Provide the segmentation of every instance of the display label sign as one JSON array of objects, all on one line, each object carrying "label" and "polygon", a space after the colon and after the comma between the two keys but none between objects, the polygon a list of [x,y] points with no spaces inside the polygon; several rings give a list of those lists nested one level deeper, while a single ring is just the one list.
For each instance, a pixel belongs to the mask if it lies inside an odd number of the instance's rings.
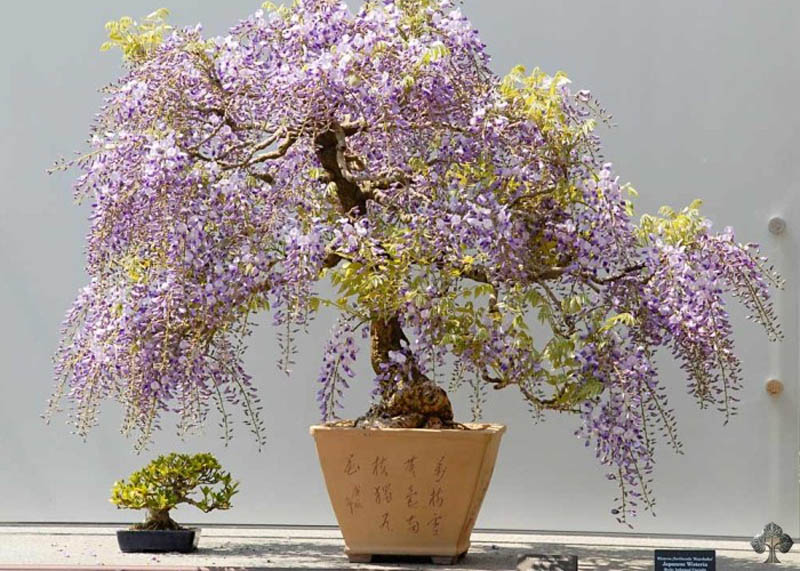
[{"label": "display label sign", "polygon": [[716,571],[715,554],[715,550],[655,550],[655,571]]}]

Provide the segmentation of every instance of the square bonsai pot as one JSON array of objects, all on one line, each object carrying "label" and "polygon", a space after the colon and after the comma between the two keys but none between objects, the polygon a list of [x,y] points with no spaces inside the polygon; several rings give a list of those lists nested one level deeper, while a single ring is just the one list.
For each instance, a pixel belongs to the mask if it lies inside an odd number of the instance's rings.
[{"label": "square bonsai pot", "polygon": [[502,435],[507,427],[499,424],[467,424],[467,430],[439,429],[359,428],[328,426],[312,426],[310,430],[314,438],[330,499],[345,542],[345,552],[351,562],[369,562],[374,555],[431,557],[434,563],[454,564],[470,547],[470,536],[493,471]]}]

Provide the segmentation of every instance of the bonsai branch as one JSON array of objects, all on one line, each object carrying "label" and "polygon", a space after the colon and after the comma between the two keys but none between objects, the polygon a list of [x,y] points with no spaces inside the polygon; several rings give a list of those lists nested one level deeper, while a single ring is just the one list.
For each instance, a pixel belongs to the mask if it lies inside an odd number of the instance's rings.
[{"label": "bonsai branch", "polygon": [[543,399],[537,396],[527,387],[526,387],[524,382],[516,381],[510,384],[516,384],[519,388],[520,391],[526,399],[539,409],[545,409],[559,412],[578,413],[581,411],[575,408],[573,403],[565,402],[560,402],[558,398],[554,397],[549,399]]},{"label": "bonsai branch", "polygon": [[367,196],[349,172],[345,155],[346,149],[346,138],[348,134],[358,132],[355,126],[344,126],[336,124],[314,137],[317,148],[317,156],[330,181],[334,183],[338,199],[343,213],[347,214],[353,211],[359,216],[364,216],[367,211],[366,206]]},{"label": "bonsai branch", "polygon": [[272,137],[261,144],[256,146],[251,154],[251,158],[238,166],[250,166],[267,161],[277,159],[283,157],[291,146],[295,143],[298,138],[298,132],[288,132],[285,138],[275,150],[255,156],[255,153],[274,143]]},{"label": "bonsai branch", "polygon": [[[559,279],[568,269],[564,266],[553,266],[540,269],[530,274],[529,278],[531,282],[538,283],[543,281]],[[457,268],[461,275],[473,281],[493,285],[485,268],[472,265],[470,266],[462,266]],[[440,262],[436,265],[442,270],[444,264]]]},{"label": "bonsai branch", "polygon": [[328,252],[326,256],[323,260],[323,268],[332,268],[336,266],[344,257],[339,254],[335,252]]},{"label": "bonsai branch", "polygon": [[589,280],[598,284],[605,284],[612,283],[638,272],[646,267],[645,265],[640,263],[626,267],[617,274],[601,278],[589,277]]}]

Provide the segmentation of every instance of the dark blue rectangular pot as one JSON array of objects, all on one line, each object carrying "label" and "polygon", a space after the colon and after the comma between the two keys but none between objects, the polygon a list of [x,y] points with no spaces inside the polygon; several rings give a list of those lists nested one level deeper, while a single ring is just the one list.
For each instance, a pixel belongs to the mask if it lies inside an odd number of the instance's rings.
[{"label": "dark blue rectangular pot", "polygon": [[173,552],[188,553],[196,550],[200,534],[200,528],[190,528],[179,530],[117,530],[118,543],[121,551],[126,553],[147,552]]}]

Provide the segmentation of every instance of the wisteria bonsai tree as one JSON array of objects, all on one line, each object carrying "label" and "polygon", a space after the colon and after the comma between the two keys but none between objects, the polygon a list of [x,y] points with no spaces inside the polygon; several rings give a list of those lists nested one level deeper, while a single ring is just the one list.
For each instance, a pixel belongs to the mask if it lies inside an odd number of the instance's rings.
[{"label": "wisteria bonsai tree", "polygon": [[[604,160],[594,126],[607,117],[587,91],[572,91],[565,76],[515,68],[502,79],[491,70],[484,44],[453,0],[370,0],[354,14],[339,0],[297,0],[291,7],[267,5],[220,37],[205,39],[199,27],[171,30],[159,11],[138,24],[127,18],[109,24],[109,44],[122,48],[128,71],[111,89],[92,130],[90,153],[71,162],[82,169],[75,192],[92,200],[87,269],[91,279],[69,311],[56,361],[57,386],[51,407],[67,396],[78,435],[95,425],[101,400],[114,398],[125,406],[124,432],[137,431],[146,445],[164,413],[176,412],[184,429],[202,425],[213,402],[222,414],[225,438],[230,435],[229,408],[238,404],[260,443],[264,437],[256,388],[241,364],[254,313],[268,310],[282,333],[282,368],[291,366],[294,335],[325,305],[340,314],[323,351],[318,397],[324,419],[334,419],[363,339],[368,338],[376,402],[360,423],[409,427],[457,426],[442,380],[516,391],[537,415],[549,410],[576,414],[579,435],[622,489],[614,512],[620,520],[654,503],[648,487],[657,435],[680,452],[674,416],[653,356],[663,346],[681,363],[697,403],[733,415],[741,377],[726,306],[728,293],[740,299],[773,340],[781,336],[769,300],[770,286],[781,284],[755,246],[736,243],[731,228],[715,233],[696,205],[634,220],[630,189]],[[337,293],[328,299],[315,287],[328,280]]]}]

